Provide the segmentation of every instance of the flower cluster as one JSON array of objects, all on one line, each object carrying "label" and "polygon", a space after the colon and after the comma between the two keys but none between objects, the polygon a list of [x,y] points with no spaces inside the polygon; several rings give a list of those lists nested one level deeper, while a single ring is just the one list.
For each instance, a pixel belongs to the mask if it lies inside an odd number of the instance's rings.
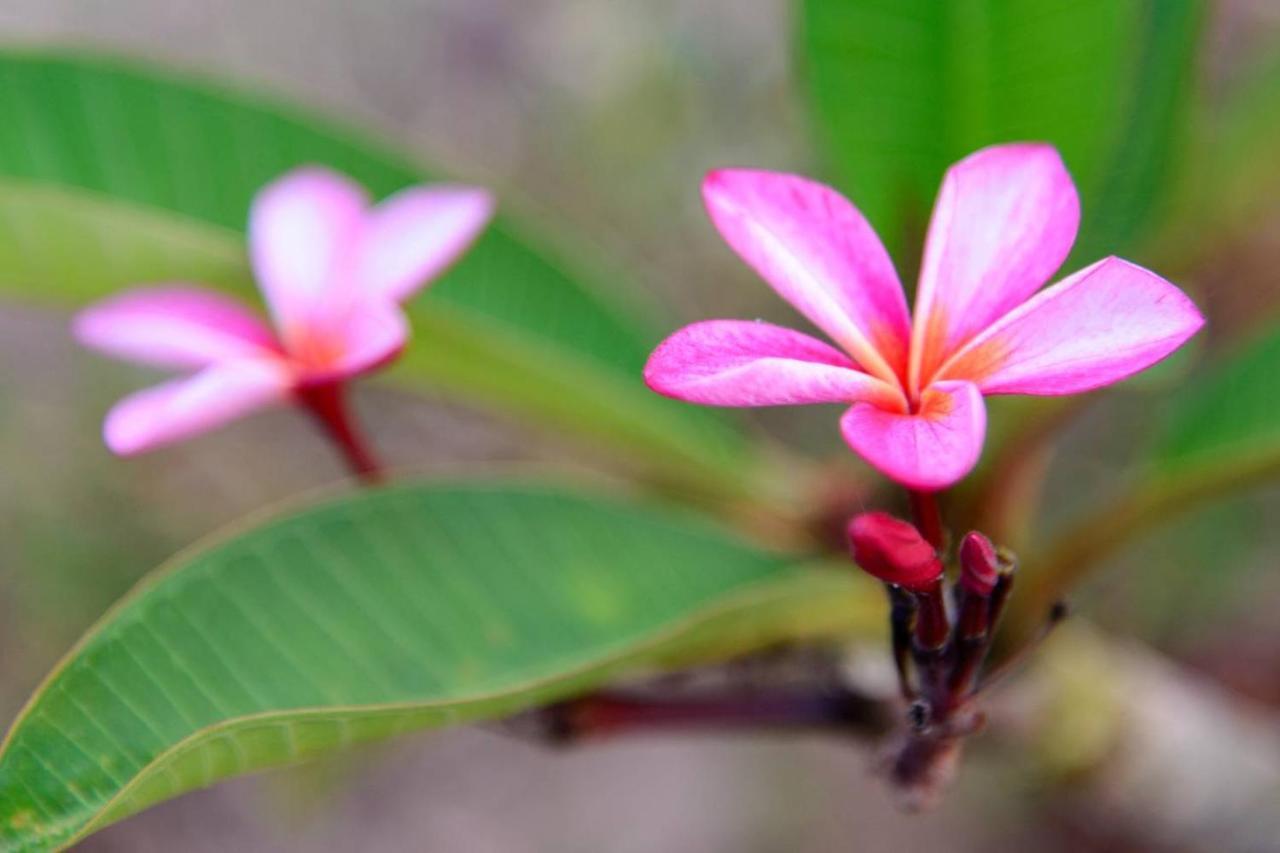
[{"label": "flower cluster", "polygon": [[974,531],[966,535],[958,548],[959,580],[948,591],[941,557],[913,525],[877,511],[856,516],[848,526],[848,543],[856,564],[884,583],[889,593],[891,638],[901,694],[910,704],[910,728],[886,767],[896,786],[908,796],[907,805],[926,804],[945,784],[959,754],[959,739],[981,728],[983,717],[971,704],[982,687],[977,678],[992,646],[995,631],[1013,582],[1015,565],[1010,555],[999,553],[987,537]]}]

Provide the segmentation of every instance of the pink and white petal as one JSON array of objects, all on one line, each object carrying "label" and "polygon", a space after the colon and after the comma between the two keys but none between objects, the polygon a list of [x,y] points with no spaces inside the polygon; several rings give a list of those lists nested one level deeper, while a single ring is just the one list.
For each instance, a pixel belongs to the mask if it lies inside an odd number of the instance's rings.
[{"label": "pink and white petal", "polygon": [[894,383],[905,375],[910,321],[904,293],[888,254],[869,223],[849,201],[828,186],[794,175],[747,169],[728,169],[710,172],[703,183],[704,200],[711,219],[729,245],[785,299],[850,354],[863,370]]},{"label": "pink and white petal", "polygon": [[714,320],[688,325],[665,340],[653,351],[643,373],[649,387],[662,395],[704,405],[745,407],[875,400],[884,405],[902,404],[898,388],[860,371],[849,358],[831,346],[802,333],[763,322]]},{"label": "pink and white petal", "polygon": [[282,337],[288,342],[298,330],[328,316],[331,311],[342,310],[356,296],[336,289],[352,279],[357,247],[369,201],[363,189],[342,175],[320,167],[304,167],[292,171],[260,191],[252,205],[249,223],[249,240],[252,265]]},{"label": "pink and white petal", "polygon": [[1080,213],[1077,191],[1057,151],[1047,144],[1021,143],[984,148],[951,167],[943,181],[927,236],[914,313],[910,379],[913,389],[927,385],[937,367],[971,338],[1032,295],[1053,276],[1068,255],[1076,236]]},{"label": "pink and white petal", "polygon": [[926,389],[922,395],[919,414],[901,414],[864,403],[855,404],[841,419],[842,433],[848,445],[884,475],[908,488],[923,491],[937,491],[955,484],[972,470],[981,455],[986,427],[986,413],[981,394],[975,385],[963,382],[938,382]]},{"label": "pink and white petal", "polygon": [[1074,274],[1015,309],[967,345],[942,370],[939,376],[975,382],[985,394],[1061,395],[1082,392],[1117,382],[1154,364],[1174,351],[1199,330],[1205,320],[1193,302],[1181,290],[1150,271],[1112,256]]},{"label": "pink and white petal", "polygon": [[389,302],[373,301],[354,306],[342,322],[324,333],[321,340],[312,339],[313,349],[295,355],[294,363],[301,383],[310,384],[350,378],[378,369],[396,358],[403,349],[410,335],[408,322],[399,306]]},{"label": "pink and white petal", "polygon": [[483,230],[492,217],[495,205],[492,195],[484,190],[460,186],[410,187],[390,197],[371,212],[365,224],[357,266],[357,280],[364,293],[397,302],[403,301],[454,263]]},{"label": "pink and white petal", "polygon": [[193,368],[229,359],[260,356],[279,351],[274,336],[267,324],[246,305],[231,297],[191,285],[165,285],[129,290],[107,298],[79,312],[73,320],[72,334],[80,344],[118,358],[161,368]]},{"label": "pink and white petal", "polygon": [[110,450],[121,455],[133,455],[209,431],[253,410],[285,398],[292,388],[292,375],[286,364],[278,359],[243,359],[212,365],[191,376],[173,380],[126,397],[110,411],[104,425],[104,439]]}]

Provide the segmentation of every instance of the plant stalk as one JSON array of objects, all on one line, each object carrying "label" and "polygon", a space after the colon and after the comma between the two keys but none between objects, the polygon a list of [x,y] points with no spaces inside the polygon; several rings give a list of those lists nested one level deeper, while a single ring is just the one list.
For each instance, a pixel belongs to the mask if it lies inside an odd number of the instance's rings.
[{"label": "plant stalk", "polygon": [[650,732],[807,731],[842,733],[861,736],[882,733],[890,727],[893,711],[880,700],[843,687],[838,689],[827,688],[758,690],[737,689],[703,696],[668,697],[603,691],[541,708],[550,738],[557,742],[569,743]]},{"label": "plant stalk", "polygon": [[913,521],[923,537],[941,553],[945,544],[945,533],[936,493],[916,490],[908,490]]},{"label": "plant stalk", "polygon": [[298,388],[296,392],[297,400],[314,418],[330,441],[338,450],[351,473],[357,477],[367,486],[378,485],[385,480],[385,470],[351,415],[347,400],[345,382],[335,381]]}]

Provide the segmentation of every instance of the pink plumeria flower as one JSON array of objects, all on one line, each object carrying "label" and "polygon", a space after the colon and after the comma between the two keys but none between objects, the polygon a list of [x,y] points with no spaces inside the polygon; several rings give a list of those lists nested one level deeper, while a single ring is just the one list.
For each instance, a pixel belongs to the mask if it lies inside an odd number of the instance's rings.
[{"label": "pink plumeria flower", "polygon": [[697,323],[679,330],[654,351],[644,372],[648,385],[662,395],[718,407],[815,403],[851,403],[840,422],[845,441],[875,468],[911,489],[928,493],[952,485],[971,471],[981,454],[986,424],[984,394],[1065,395],[1103,387],[1145,369],[1174,351],[1203,325],[1202,315],[1184,293],[1152,272],[1109,256],[1037,293],[1068,256],[1077,232],[1080,201],[1058,152],[1045,144],[1009,144],[982,149],[954,165],[945,176],[928,232],[913,316],[887,252],[860,211],[834,190],[798,176],[738,169],[711,172],[702,188],[711,219],[731,247],[783,297],[841,347],[769,323],[721,320]]},{"label": "pink plumeria flower", "polygon": [[270,311],[271,323],[237,299],[190,284],[167,284],[133,289],[107,299],[79,313],[73,324],[78,342],[116,357],[156,367],[195,372],[126,397],[111,410],[103,427],[106,444],[119,455],[135,454],[207,431],[258,408],[365,374],[395,359],[410,335],[400,304],[456,260],[483,229],[492,215],[493,201],[486,191],[460,186],[420,186],[405,189],[374,207],[362,188],[339,174],[317,167],[303,167],[266,186],[254,200],[248,224],[251,265]]}]

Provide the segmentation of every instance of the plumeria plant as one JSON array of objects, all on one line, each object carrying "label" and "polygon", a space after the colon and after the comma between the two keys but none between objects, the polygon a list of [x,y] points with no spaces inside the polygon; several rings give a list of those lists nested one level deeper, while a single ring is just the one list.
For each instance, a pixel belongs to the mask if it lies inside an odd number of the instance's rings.
[{"label": "plumeria plant", "polygon": [[[915,738],[908,739],[894,765],[894,778],[914,794],[929,797],[949,774],[959,735],[974,730],[973,716],[961,717],[1012,579],[1014,557],[1000,559],[982,532],[969,532],[958,550],[961,580],[950,617],[942,584],[948,539],[936,495],[969,474],[981,456],[986,426],[984,394],[1064,395],[1095,389],[1128,377],[1168,356],[1201,328],[1204,319],[1186,294],[1150,271],[1112,256],[1035,293],[1065,260],[1075,240],[1081,210],[1075,187],[1057,151],[1043,144],[1008,144],[978,151],[947,170],[929,228],[913,317],[887,252],[856,207],[827,186],[797,176],[746,170],[713,171],[702,187],[710,217],[730,245],[795,308],[841,345],[843,352],[808,335],[763,322],[712,320],[688,326],[664,341],[649,360],[644,378],[655,391],[690,402],[726,406],[850,403],[840,422],[845,442],[875,468],[910,491],[915,527],[880,513],[860,514],[850,522],[848,535],[855,561],[889,587],[894,652],[902,695],[910,700]],[[906,667],[908,645],[917,671],[913,682]]]},{"label": "plumeria plant", "polygon": [[[140,578],[34,687],[0,745],[0,850],[60,849],[169,798],[219,782],[413,731],[487,720],[541,744],[586,747],[639,732],[828,734],[833,748],[879,743],[887,783],[910,809],[935,803],[962,772],[962,749],[1013,742],[1025,773],[1074,780],[1168,738],[1210,746],[1220,764],[1260,753],[1246,725],[1185,719],[1175,735],[1155,727],[1143,692],[1178,666],[1112,636],[1088,602],[1046,642],[1080,580],[1136,536],[1218,497],[1280,477],[1280,422],[1267,383],[1280,361],[1276,335],[1223,355],[1206,333],[1198,266],[1216,246],[1199,212],[1224,231],[1241,227],[1267,196],[1232,170],[1262,161],[1276,135],[1230,133],[1180,148],[1171,142],[1201,95],[1188,86],[1201,20],[1175,3],[1161,14],[1096,21],[1108,3],[1024,18],[1023,6],[995,8],[958,33],[943,4],[911,3],[915,38],[995,68],[979,104],[905,45],[888,58],[858,37],[907,27],[878,3],[802,0],[796,32],[821,179],[761,168],[725,168],[722,152],[698,164],[709,225],[813,330],[763,320],[648,321],[643,290],[592,276],[569,241],[553,250],[529,236],[489,190],[422,167],[331,121],[206,81],[77,52],[0,51],[0,293],[71,306],[70,334],[84,348],[138,366],[183,374],[125,396],[104,415],[106,450],[125,458],[148,452],[158,470],[213,451],[202,435],[268,405],[295,405],[319,426],[350,474],[324,495],[255,513]],[[386,462],[354,415],[353,384],[447,397],[505,419],[519,439],[549,434],[579,474],[407,474],[417,459]],[[1117,402],[1143,394],[1151,442],[1123,449],[1137,462],[1079,508],[1056,505],[1075,483],[1089,430],[1113,430]],[[838,452],[800,445],[794,411],[769,422],[772,438],[723,409],[830,404],[840,407]],[[1204,765],[1192,756],[1164,771],[1212,798],[1230,786],[1202,782]],[[1091,751],[1064,742],[1075,718],[1107,741]],[[112,458],[108,477],[133,482],[144,462]],[[271,476],[233,455],[219,464],[230,476]],[[360,412],[378,422],[380,393],[360,391]],[[871,92],[905,91],[910,116]],[[1145,45],[1132,66],[1097,61]],[[1125,381],[1179,352],[1142,384]],[[1031,755],[1072,757],[1059,772]]]},{"label": "plumeria plant", "polygon": [[[979,461],[985,433],[984,393],[1071,394],[1118,382],[1169,355],[1199,330],[1204,319],[1188,297],[1155,274],[1115,257],[1101,261],[1032,296],[1067,258],[1081,215],[1076,190],[1057,151],[1044,144],[1009,144],[978,151],[947,171],[926,244],[914,323],[889,255],[854,205],[829,188],[798,176],[746,170],[712,171],[702,187],[710,216],[725,238],[781,295],[846,349],[843,353],[808,335],[761,322],[718,320],[689,325],[658,345],[643,374],[653,390],[682,400],[725,407],[845,402],[841,430],[850,447],[885,475],[909,489],[914,525],[878,511],[859,514],[848,522],[848,543],[855,563],[887,585],[894,661],[910,725],[888,767],[912,805],[930,802],[953,774],[961,737],[981,728],[981,712],[972,707],[977,679],[1011,586],[1016,559],[975,530],[956,549],[960,578],[951,596],[944,589],[949,538],[938,509],[937,492],[960,481]],[[383,472],[342,405],[344,383],[391,361],[409,336],[397,303],[454,260],[490,218],[492,202],[480,189],[414,187],[370,210],[365,194],[344,177],[312,167],[286,175],[260,192],[250,216],[250,258],[277,325],[276,334],[242,305],[214,292],[178,286],[134,289],[84,310],[75,320],[78,340],[108,353],[166,367],[198,366],[201,373],[127,398],[109,413],[103,434],[110,449],[126,455],[190,436],[271,401],[291,398],[314,415],[357,475],[375,484]],[[615,701],[603,716],[599,696],[549,707],[551,733],[560,740],[626,730],[649,714]],[[720,698],[713,714],[701,707],[689,716],[703,726],[739,714],[737,699]],[[786,725],[797,710],[810,721],[810,702],[779,703],[769,724]],[[691,709],[677,706],[663,720],[678,724]]]}]

